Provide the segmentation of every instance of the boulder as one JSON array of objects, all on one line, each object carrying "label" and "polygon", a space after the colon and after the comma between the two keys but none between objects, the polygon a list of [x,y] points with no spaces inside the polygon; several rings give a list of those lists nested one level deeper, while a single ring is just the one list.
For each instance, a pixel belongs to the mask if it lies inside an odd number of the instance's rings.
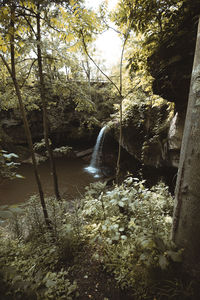
[{"label": "boulder", "polygon": [[168,133],[168,144],[169,160],[171,164],[171,166],[178,168],[179,158],[181,146],[182,139],[184,127],[185,116],[180,113],[177,112],[171,121]]},{"label": "boulder", "polygon": [[76,152],[76,157],[81,158],[85,157],[86,156],[90,156],[92,154],[93,150],[93,148],[91,148],[78,152]]},{"label": "boulder", "polygon": [[168,133],[168,146],[169,150],[180,150],[181,146],[182,139],[184,126],[184,118],[181,118],[180,114],[177,112],[171,121]]}]

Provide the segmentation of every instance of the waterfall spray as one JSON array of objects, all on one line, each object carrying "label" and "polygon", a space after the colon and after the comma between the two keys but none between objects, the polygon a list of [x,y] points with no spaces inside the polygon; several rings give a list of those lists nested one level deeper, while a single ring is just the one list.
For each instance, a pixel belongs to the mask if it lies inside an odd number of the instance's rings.
[{"label": "waterfall spray", "polygon": [[92,155],[91,162],[90,160],[90,165],[84,169],[88,172],[94,175],[94,177],[100,177],[100,166],[102,154],[102,150],[105,134],[107,127],[108,126],[104,126],[100,131],[98,136],[96,142]]}]

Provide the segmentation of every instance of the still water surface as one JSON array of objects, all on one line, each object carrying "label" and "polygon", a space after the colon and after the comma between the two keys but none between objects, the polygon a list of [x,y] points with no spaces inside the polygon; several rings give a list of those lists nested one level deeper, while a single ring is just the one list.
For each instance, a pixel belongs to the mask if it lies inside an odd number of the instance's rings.
[{"label": "still water surface", "polygon": [[[73,198],[80,197],[80,195],[84,193],[85,187],[90,183],[95,181],[92,175],[84,171],[84,167],[87,165],[80,159],[76,159],[56,158],[56,165],[58,177],[59,189],[61,194],[68,200],[72,200]],[[22,164],[18,169],[18,173],[24,176],[26,179],[21,179],[7,180],[3,181],[0,185],[0,205],[10,205],[19,203],[24,202],[32,195],[38,193],[38,190],[35,181],[33,170],[33,166],[30,164]],[[48,161],[39,164],[39,170],[42,183],[45,194],[45,196],[52,195],[53,193],[53,184],[52,177],[50,173],[50,169]]]}]

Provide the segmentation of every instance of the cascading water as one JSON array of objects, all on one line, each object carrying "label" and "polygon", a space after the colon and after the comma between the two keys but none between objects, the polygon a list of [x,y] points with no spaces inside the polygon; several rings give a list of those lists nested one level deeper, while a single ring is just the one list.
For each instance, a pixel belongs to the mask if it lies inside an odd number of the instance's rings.
[{"label": "cascading water", "polygon": [[100,131],[98,136],[96,142],[92,155],[91,162],[90,160],[90,165],[84,169],[87,171],[87,172],[93,174],[96,178],[100,177],[101,169],[100,171],[100,166],[102,154],[102,150],[105,134],[107,127],[108,126],[104,126]]}]

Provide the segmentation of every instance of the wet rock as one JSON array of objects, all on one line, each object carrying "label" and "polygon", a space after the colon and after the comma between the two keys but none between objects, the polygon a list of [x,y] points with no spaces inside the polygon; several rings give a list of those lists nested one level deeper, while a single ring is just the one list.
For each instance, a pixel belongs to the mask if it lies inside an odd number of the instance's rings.
[{"label": "wet rock", "polygon": [[85,163],[89,164],[91,160],[91,155],[86,155],[88,156],[81,157],[81,158]]},{"label": "wet rock", "polygon": [[78,152],[76,152],[76,157],[81,158],[85,157],[86,156],[91,155],[93,151],[93,148],[91,148]]},{"label": "wet rock", "polygon": [[168,145],[169,159],[171,163],[171,166],[176,167],[178,167],[180,151],[181,147],[182,138],[183,134],[185,117],[184,115],[180,113],[176,113],[172,120],[170,124],[168,135]]},{"label": "wet rock", "polygon": [[181,115],[177,113],[176,113],[172,120],[170,124],[168,135],[168,144],[169,150],[180,150],[181,146],[182,139],[184,126],[184,117],[181,117]]}]

